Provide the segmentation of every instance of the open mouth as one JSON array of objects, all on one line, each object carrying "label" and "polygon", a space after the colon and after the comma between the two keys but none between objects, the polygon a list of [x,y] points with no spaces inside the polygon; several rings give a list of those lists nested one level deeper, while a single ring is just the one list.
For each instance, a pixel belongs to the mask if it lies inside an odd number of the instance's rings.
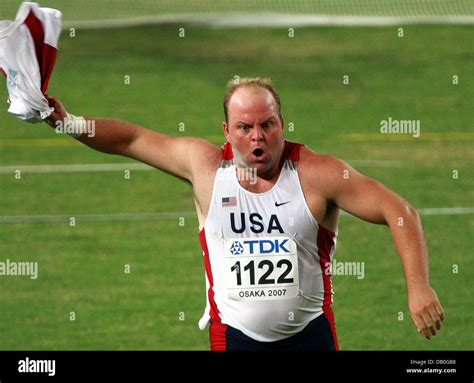
[{"label": "open mouth", "polygon": [[258,148],[253,151],[253,155],[257,157],[258,158],[262,156],[264,152],[262,149]]}]

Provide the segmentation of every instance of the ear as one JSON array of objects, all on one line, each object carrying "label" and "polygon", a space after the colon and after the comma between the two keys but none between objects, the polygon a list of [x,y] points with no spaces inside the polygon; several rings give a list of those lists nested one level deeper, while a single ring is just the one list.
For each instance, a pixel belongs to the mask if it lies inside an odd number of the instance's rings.
[{"label": "ear", "polygon": [[283,133],[285,129],[285,125],[283,116],[280,116],[280,120],[282,127],[282,128]]},{"label": "ear", "polygon": [[223,132],[226,138],[227,142],[230,142],[230,138],[229,127],[227,123],[228,122],[223,121],[222,126],[223,128]]}]

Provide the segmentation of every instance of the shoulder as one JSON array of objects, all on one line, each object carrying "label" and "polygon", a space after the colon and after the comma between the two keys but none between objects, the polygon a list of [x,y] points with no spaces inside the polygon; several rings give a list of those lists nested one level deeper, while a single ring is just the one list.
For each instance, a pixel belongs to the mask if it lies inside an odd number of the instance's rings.
[{"label": "shoulder", "polygon": [[203,157],[220,161],[223,152],[223,148],[214,144],[207,140],[200,138],[192,137],[188,137],[188,147],[191,154],[198,157],[202,159]]},{"label": "shoulder", "polygon": [[301,149],[300,160],[298,167],[298,171],[301,183],[311,187],[311,190],[317,190],[330,200],[341,193],[354,193],[361,190],[374,190],[380,188],[381,184],[377,181],[363,174],[344,161],[336,157],[330,155],[317,153],[306,147]]},{"label": "shoulder", "polygon": [[331,155],[318,153],[314,151],[306,146],[302,146],[300,151],[299,166],[304,173],[308,173],[308,175],[317,175],[325,177],[330,177],[334,175],[334,173],[339,173],[351,167],[346,162],[336,157]]},{"label": "shoulder", "polygon": [[218,168],[223,155],[223,148],[220,147],[204,139],[198,138],[188,138],[189,141],[187,146],[189,151],[188,155],[190,160],[193,177],[199,176],[205,173],[214,172]]},{"label": "shoulder", "polygon": [[314,151],[306,146],[302,146],[300,152],[300,156],[298,164],[298,171],[301,182],[309,187],[313,190],[317,190],[325,194],[332,195],[335,189],[337,189],[342,182],[349,177],[353,171],[352,167],[342,160],[332,155],[318,153]]}]

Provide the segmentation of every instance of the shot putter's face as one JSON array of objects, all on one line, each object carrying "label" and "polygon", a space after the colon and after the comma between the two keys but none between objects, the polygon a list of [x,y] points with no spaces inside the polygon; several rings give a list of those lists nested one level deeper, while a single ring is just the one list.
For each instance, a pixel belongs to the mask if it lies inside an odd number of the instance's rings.
[{"label": "shot putter's face", "polygon": [[228,121],[223,123],[224,133],[228,142],[232,144],[235,161],[238,167],[256,169],[258,176],[271,175],[278,167],[283,149],[283,129],[284,123],[278,112],[278,106],[272,94],[267,89],[255,87],[241,87],[235,91],[228,103]]}]

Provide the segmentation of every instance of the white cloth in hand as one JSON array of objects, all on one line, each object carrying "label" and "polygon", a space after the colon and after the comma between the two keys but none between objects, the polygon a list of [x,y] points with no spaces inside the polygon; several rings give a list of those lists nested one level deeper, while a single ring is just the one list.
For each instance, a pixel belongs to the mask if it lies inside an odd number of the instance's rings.
[{"label": "white cloth in hand", "polygon": [[40,122],[51,114],[54,109],[50,107],[47,100],[44,96],[55,63],[59,36],[61,31],[61,12],[50,8],[40,8],[37,3],[23,2],[20,7],[14,21],[0,21],[0,69],[7,78],[7,85],[10,105],[8,111],[22,120],[33,122]]}]

